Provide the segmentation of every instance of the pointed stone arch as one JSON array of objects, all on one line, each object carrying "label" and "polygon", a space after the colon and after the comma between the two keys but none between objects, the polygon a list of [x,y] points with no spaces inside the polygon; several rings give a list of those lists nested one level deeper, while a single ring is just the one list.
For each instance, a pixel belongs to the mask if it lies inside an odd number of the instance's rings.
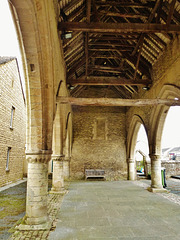
[{"label": "pointed stone arch", "polygon": [[66,129],[65,144],[64,149],[65,157],[63,167],[64,176],[66,179],[69,178],[70,174],[70,163],[71,159],[72,143],[72,113],[70,112],[68,112],[67,116],[66,125]]},{"label": "pointed stone arch", "polygon": [[131,180],[135,180],[136,178],[135,162],[134,155],[137,138],[139,130],[141,125],[143,125],[146,132],[147,133],[145,125],[143,119],[138,115],[134,115],[130,124],[130,125],[127,138],[127,155],[128,173],[128,179]]},{"label": "pointed stone arch", "polygon": [[[45,229],[49,227],[47,212],[47,206],[48,162],[51,158],[52,148],[53,120],[55,116],[56,102],[56,94],[58,87],[59,79],[63,79],[65,82],[66,76],[62,54],[61,44],[59,40],[57,29],[57,24],[55,16],[53,1],[40,0],[11,0],[12,8],[15,22],[17,27],[19,27],[19,40],[21,43],[21,49],[24,48],[24,66],[27,71],[26,80],[27,114],[27,147],[26,152],[28,163],[28,182],[27,193],[26,216],[26,224],[31,225],[35,225],[39,228]],[[26,228],[25,224],[22,228]]]},{"label": "pointed stone arch", "polygon": [[[164,124],[170,106],[161,105],[157,105],[159,106],[154,107],[150,117],[150,125],[149,138],[150,154],[155,154],[160,155],[161,153],[161,140]],[[164,85],[158,95],[158,98],[167,99],[171,99],[180,98],[180,88],[174,85],[167,84],[165,85]]]}]

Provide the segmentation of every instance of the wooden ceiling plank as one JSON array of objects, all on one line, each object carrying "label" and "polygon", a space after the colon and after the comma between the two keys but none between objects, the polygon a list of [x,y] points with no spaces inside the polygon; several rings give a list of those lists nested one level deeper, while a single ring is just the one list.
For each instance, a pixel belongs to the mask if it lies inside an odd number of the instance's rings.
[{"label": "wooden ceiling plank", "polygon": [[131,98],[131,94],[128,93],[130,92],[127,92],[124,88],[122,89],[118,86],[113,86],[113,90],[114,88],[122,98],[126,99],[130,99]]},{"label": "wooden ceiling plank", "polygon": [[70,94],[72,97],[78,97],[81,93],[86,87],[84,86],[79,86],[75,87],[72,91],[71,89]]},{"label": "wooden ceiling plank", "polygon": [[[68,77],[69,77],[73,74],[74,74],[75,71],[83,65],[85,64],[86,59],[84,56],[80,61],[71,68],[68,72]],[[89,56],[89,57],[93,56],[94,53],[90,53]]]},{"label": "wooden ceiling plank", "polygon": [[74,41],[76,41],[77,37],[79,41],[79,37],[80,39],[82,34],[81,32],[77,32],[75,33],[74,33],[72,38],[70,39],[63,39],[63,48],[67,47],[69,45]]},{"label": "wooden ceiling plank", "polygon": [[68,15],[68,21],[71,21],[76,20],[77,17],[82,14],[85,9],[85,4],[81,5],[83,6],[80,6],[71,13]]},{"label": "wooden ceiling plank", "polygon": [[74,0],[70,2],[63,8],[63,11],[66,13],[69,11],[78,4],[79,4],[79,2],[83,1],[81,0]]},{"label": "wooden ceiling plank", "polygon": [[[149,68],[144,65],[144,63],[140,65],[139,68],[140,72],[145,75],[146,75],[147,79],[148,78],[150,77]],[[136,62],[137,62],[135,58],[129,55],[128,53],[124,52],[122,53],[124,58],[128,60],[128,61],[132,63],[132,65],[136,66]]]}]

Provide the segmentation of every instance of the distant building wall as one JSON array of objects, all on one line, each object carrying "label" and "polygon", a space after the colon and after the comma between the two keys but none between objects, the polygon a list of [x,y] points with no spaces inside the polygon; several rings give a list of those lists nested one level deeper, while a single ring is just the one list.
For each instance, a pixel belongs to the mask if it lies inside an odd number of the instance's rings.
[{"label": "distant building wall", "polygon": [[[71,177],[78,178],[84,178],[84,169],[103,169],[106,173],[107,179],[117,179],[123,176],[127,176],[126,150],[126,146],[125,144],[126,140],[125,121],[125,107],[87,107],[74,106],[73,109],[73,142],[72,155],[70,167],[71,171]],[[92,96],[96,93],[97,89],[91,87],[89,90],[85,90],[81,96],[82,97]],[[111,90],[103,89],[102,87],[101,91],[102,95],[106,92],[111,97]]]},{"label": "distant building wall", "polygon": [[167,161],[168,160],[163,161],[162,159],[161,163],[161,167],[164,167],[166,170],[166,176],[169,177],[177,175],[180,175],[180,161],[175,161],[171,160]]},{"label": "distant building wall", "polygon": [[25,138],[26,130],[25,115],[26,117],[25,108],[25,103],[23,95],[22,90],[16,59],[10,59],[0,58],[0,186],[13,182],[23,177],[23,168],[25,157]]}]

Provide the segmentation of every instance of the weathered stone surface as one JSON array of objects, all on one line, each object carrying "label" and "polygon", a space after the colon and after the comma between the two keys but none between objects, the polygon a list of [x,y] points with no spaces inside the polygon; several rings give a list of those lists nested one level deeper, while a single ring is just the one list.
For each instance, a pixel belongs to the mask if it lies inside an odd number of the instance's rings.
[{"label": "weathered stone surface", "polygon": [[[16,59],[10,61],[0,65],[0,187],[11,182],[14,182],[23,177],[23,171],[26,167],[25,156],[25,139],[26,117],[25,113],[26,111],[25,102],[23,96],[23,90],[21,85],[21,81],[19,75]],[[14,107],[13,114],[12,122],[12,126],[10,128],[11,115],[12,107]],[[7,165],[7,155],[8,147],[10,147],[9,157],[8,168]]]}]

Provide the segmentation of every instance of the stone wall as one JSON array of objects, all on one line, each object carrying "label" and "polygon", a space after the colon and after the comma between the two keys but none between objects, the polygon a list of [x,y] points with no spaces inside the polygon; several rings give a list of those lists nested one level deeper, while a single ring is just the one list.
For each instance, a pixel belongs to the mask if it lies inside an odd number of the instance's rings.
[{"label": "stone wall", "polygon": [[163,161],[162,159],[161,163],[161,167],[164,167],[166,170],[166,177],[172,177],[170,176],[180,175],[180,161],[172,161],[174,160],[170,161],[165,161],[167,160]]},{"label": "stone wall", "polygon": [[[25,116],[25,102],[23,97],[22,90],[16,59],[5,62],[4,63],[1,57],[0,72],[0,187],[8,183],[13,182],[23,177],[23,163],[25,159],[25,135],[26,131]],[[9,162],[7,167],[7,163],[8,147],[9,149]],[[12,126],[10,126],[11,119],[12,117]],[[13,116],[11,115],[13,111]]]},{"label": "stone wall", "polygon": [[[126,145],[125,116],[125,108],[119,107],[86,107],[74,106],[73,109],[73,143],[71,163],[70,165],[71,171],[71,177],[78,178],[84,178],[84,169],[104,169],[106,172],[107,179],[114,179],[118,178],[127,174],[126,153]],[[99,96],[97,97],[102,97],[105,92],[109,96],[116,96],[114,92],[110,89],[103,88],[99,89],[91,87],[84,91],[81,97],[93,96],[97,91]]]}]

